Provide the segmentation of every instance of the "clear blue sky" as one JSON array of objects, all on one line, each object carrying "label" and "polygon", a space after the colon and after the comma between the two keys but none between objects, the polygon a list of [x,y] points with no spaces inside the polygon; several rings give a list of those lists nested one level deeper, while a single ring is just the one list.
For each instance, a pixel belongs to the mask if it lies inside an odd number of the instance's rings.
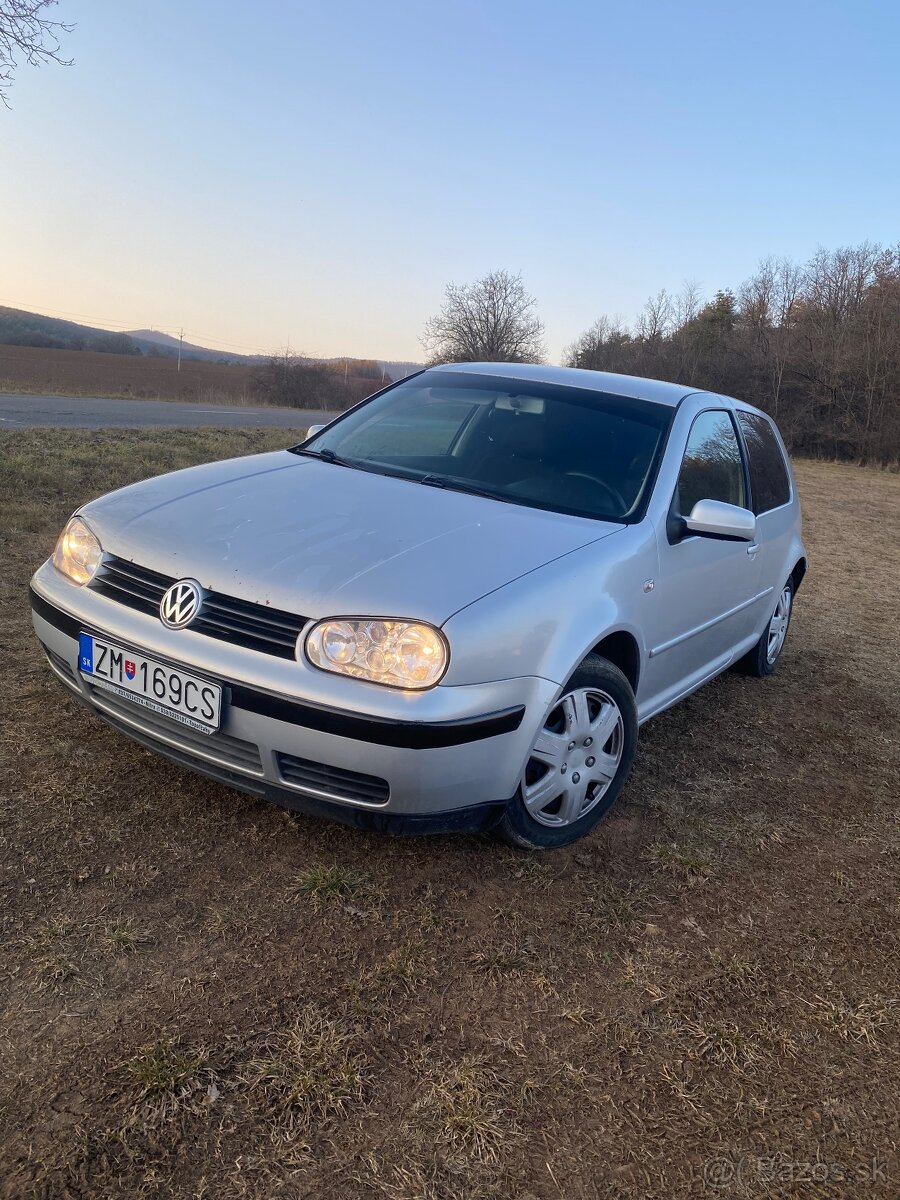
[{"label": "clear blue sky", "polygon": [[240,347],[408,359],[422,357],[417,337],[448,281],[467,282],[498,266],[520,272],[540,303],[552,359],[601,312],[633,318],[649,294],[695,279],[706,294],[741,281],[765,254],[805,258],[818,246],[900,238],[900,14],[892,0],[825,3],[644,0],[640,3],[358,2],[332,3],[64,0],[57,13],[78,23],[65,45],[75,67],[20,68],[7,113],[0,109],[0,302],[116,325],[184,329],[192,340]]}]

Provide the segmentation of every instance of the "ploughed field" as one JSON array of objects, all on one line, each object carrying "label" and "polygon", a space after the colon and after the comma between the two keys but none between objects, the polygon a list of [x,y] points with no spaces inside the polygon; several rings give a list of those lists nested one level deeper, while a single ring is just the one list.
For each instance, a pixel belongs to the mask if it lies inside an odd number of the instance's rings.
[{"label": "ploughed field", "polygon": [[185,360],[179,370],[175,359],[40,347],[0,345],[0,390],[26,393],[166,399],[221,404],[239,404],[260,403],[251,394],[249,365]]},{"label": "ploughed field", "polygon": [[3,650],[0,675],[0,1197],[315,1197],[471,1200],[494,1198],[897,1195],[900,1185],[898,698],[900,694],[900,476],[807,462],[797,468],[811,561],[781,665],[768,682],[728,674],[643,728],[634,774],[617,809],[586,843],[537,857],[473,837],[399,841],[297,817],[182,770],[132,744],[83,710],[51,675],[31,635],[26,583],[76,504],[106,489],[174,466],[291,443],[285,432],[26,432],[0,434]]}]

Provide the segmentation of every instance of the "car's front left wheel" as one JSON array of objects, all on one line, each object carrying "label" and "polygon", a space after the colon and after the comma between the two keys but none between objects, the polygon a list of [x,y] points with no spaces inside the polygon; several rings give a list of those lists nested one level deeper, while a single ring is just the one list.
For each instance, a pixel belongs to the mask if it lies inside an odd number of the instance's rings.
[{"label": "car's front left wheel", "polygon": [[547,714],[526,761],[518,790],[506,810],[497,830],[505,840],[517,846],[534,849],[553,848],[574,842],[590,831],[610,809],[623,788],[635,754],[638,726],[634,694],[625,676],[612,662],[591,654],[579,666]]}]

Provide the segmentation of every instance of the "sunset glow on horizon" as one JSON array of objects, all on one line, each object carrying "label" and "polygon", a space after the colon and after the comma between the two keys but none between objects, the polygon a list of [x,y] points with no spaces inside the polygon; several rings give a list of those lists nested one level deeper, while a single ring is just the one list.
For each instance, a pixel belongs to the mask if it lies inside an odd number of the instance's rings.
[{"label": "sunset glow on horizon", "polygon": [[0,110],[6,185],[0,196],[0,303],[118,330],[150,327],[225,351],[420,360],[423,323],[440,305],[447,282],[467,283],[498,267],[519,273],[538,303],[552,360],[603,312],[632,320],[649,295],[694,279],[706,295],[741,282],[767,254],[804,259],[820,245],[897,240],[900,176],[894,148],[900,93],[893,62],[900,29],[898,12],[871,0],[852,7],[765,3],[748,9],[701,2],[688,23],[681,8],[653,0],[638,10],[594,4],[362,4],[179,5],[170,0],[139,9],[105,0],[62,0],[57,16],[77,24],[64,45],[73,67],[19,68],[7,111]]}]

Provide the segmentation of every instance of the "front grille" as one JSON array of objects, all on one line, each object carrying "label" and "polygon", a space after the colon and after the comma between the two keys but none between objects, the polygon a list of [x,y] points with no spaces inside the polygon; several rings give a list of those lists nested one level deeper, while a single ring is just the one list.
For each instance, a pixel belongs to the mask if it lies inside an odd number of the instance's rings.
[{"label": "front grille", "polygon": [[212,734],[204,734],[181,723],[123,698],[103,688],[88,684],[92,700],[104,713],[120,718],[122,723],[137,727],[146,739],[181,748],[190,755],[246,772],[262,775],[262,765],[259,750],[256,745],[220,731]]},{"label": "front grille", "polygon": [[158,616],[160,602],[164,593],[175,580],[167,576],[119,558],[110,556],[104,559],[99,570],[90,583],[91,588],[131,608]]},{"label": "front grille", "polygon": [[303,790],[322,797],[354,801],[374,805],[385,804],[389,797],[389,786],[387,780],[306,760],[289,754],[277,753],[276,757],[280,774],[284,782],[289,783]]},{"label": "front grille", "polygon": [[[216,592],[206,592],[199,614],[189,627],[193,631],[253,650],[286,658],[294,658],[297,638],[307,622],[308,618]],[[161,596],[176,579],[114,556],[107,556],[89,586],[100,593],[133,609],[158,617]]]}]

